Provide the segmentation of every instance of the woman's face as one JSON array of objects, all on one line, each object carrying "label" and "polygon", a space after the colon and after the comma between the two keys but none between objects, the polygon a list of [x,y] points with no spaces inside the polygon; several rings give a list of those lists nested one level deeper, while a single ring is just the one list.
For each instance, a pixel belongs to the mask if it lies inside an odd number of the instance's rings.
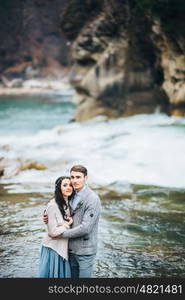
[{"label": "woman's face", "polygon": [[63,179],[61,183],[61,192],[63,196],[64,197],[68,197],[72,194],[73,190],[73,187],[72,187],[70,179]]}]

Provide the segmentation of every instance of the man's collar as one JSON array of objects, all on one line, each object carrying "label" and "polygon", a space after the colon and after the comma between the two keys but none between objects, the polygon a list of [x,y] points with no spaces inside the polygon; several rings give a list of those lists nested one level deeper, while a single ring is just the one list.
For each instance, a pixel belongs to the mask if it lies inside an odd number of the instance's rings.
[{"label": "man's collar", "polygon": [[87,184],[85,184],[83,188],[78,192],[79,191],[75,191],[76,195],[79,195],[83,194],[84,190],[87,188]]}]

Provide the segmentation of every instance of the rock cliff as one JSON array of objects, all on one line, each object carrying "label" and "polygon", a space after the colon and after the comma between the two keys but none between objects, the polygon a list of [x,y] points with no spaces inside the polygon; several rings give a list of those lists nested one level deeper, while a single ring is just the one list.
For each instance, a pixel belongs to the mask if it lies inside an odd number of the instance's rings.
[{"label": "rock cliff", "polygon": [[185,27],[184,21],[185,5],[183,0],[149,0],[52,0],[9,0],[1,1],[1,9],[0,16],[2,21],[0,55],[0,73],[7,76],[22,76],[27,75],[34,76],[34,70],[39,75],[51,73],[55,76],[70,69],[69,78],[76,91],[72,100],[77,104],[76,120],[83,121],[98,115],[104,115],[113,118],[141,113],[151,113],[160,110],[170,115],[185,116]]},{"label": "rock cliff", "polygon": [[[62,30],[66,36],[73,41],[71,52],[73,64],[70,74],[70,80],[76,91],[73,100],[78,106],[76,116],[77,121],[82,121],[100,114],[106,115],[109,117],[115,117],[126,116],[139,113],[150,113],[160,110],[165,112],[170,115],[185,115],[185,57],[184,52],[185,48],[183,12],[185,8],[181,0],[175,2],[172,0],[168,2],[170,14],[166,16],[166,11],[160,11],[161,1],[155,1],[159,4],[152,10],[137,6],[139,2],[145,1],[119,0],[103,0],[105,1],[82,1],[69,1],[61,26]],[[79,3],[84,9],[77,10]],[[76,30],[71,37],[71,29]],[[72,13],[71,7],[73,7],[75,14]],[[172,6],[177,5],[178,10]],[[168,24],[172,26],[170,31]],[[92,6],[96,2],[96,7]]]}]

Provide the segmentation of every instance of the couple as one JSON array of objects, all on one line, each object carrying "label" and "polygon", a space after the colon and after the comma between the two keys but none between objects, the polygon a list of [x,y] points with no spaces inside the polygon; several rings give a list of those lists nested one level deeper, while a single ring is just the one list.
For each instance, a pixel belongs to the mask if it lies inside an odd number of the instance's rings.
[{"label": "couple", "polygon": [[81,165],[74,165],[70,171],[70,176],[59,177],[56,181],[54,198],[48,203],[46,210],[46,215],[43,216],[43,220],[47,225],[47,233],[43,240],[42,244],[39,267],[39,277],[56,278],[74,278],[83,277],[90,278],[92,275],[94,261],[97,249],[97,243],[98,225],[101,207],[100,199],[97,194],[88,187],[87,183],[87,169]]}]

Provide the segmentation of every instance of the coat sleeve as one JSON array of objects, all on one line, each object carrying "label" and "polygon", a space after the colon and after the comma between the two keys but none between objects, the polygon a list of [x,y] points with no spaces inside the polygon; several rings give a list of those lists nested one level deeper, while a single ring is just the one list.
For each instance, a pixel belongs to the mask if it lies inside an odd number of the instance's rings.
[{"label": "coat sleeve", "polygon": [[[67,224],[67,222],[63,220],[62,215],[60,217],[56,208],[57,207],[50,205],[52,206],[48,206],[47,211],[48,217],[48,221],[47,225],[48,233],[52,236],[50,237],[55,237],[60,235],[67,229],[71,227]],[[60,222],[59,220],[60,218]]]},{"label": "coat sleeve", "polygon": [[92,197],[88,202],[85,209],[81,224],[73,228],[69,229],[68,229],[61,235],[66,238],[74,238],[83,236],[91,232],[95,223],[96,223],[98,218],[99,218],[101,209],[100,201],[99,197]]}]

